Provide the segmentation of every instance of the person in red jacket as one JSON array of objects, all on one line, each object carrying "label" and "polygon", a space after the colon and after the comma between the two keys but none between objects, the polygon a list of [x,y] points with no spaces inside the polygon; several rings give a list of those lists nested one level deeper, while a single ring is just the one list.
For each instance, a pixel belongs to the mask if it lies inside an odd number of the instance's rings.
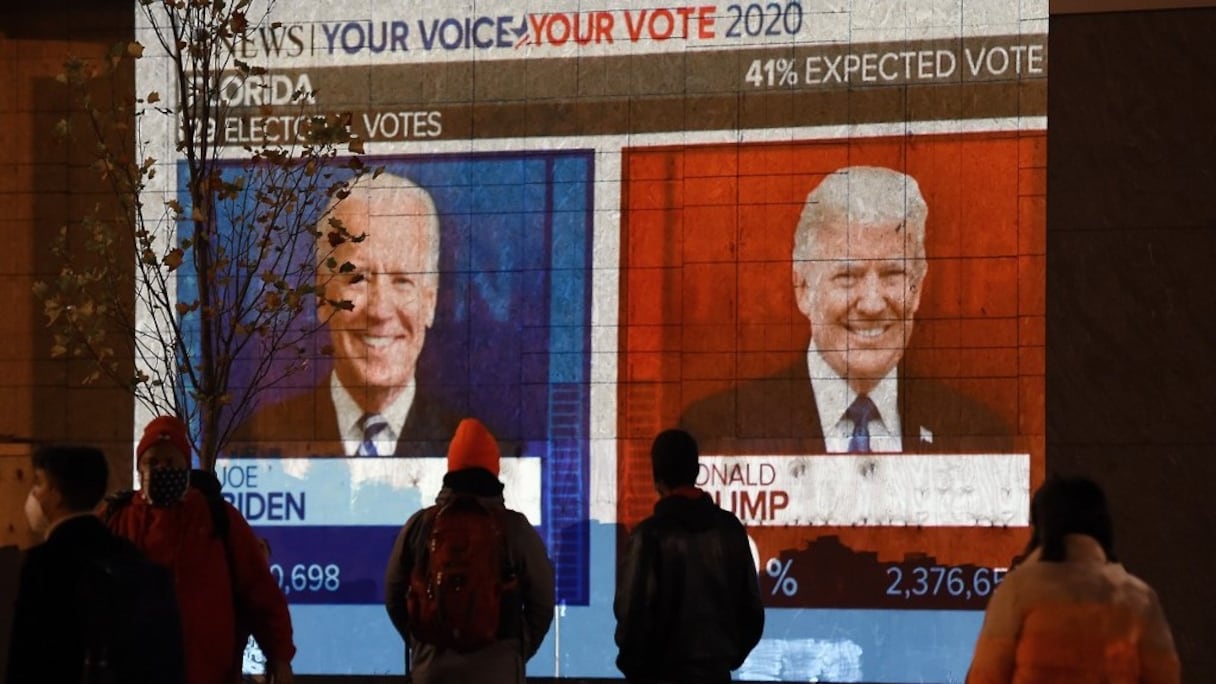
[{"label": "person in red jacket", "polygon": [[287,603],[267,565],[259,541],[241,514],[229,504],[223,503],[228,515],[227,548],[222,534],[217,534],[209,501],[200,491],[189,486],[191,447],[185,424],[171,416],[160,416],[149,423],[136,450],[140,488],[127,505],[113,511],[108,520],[109,529],[133,542],[149,559],[171,569],[176,586],[184,636],[187,684],[228,684],[239,681],[241,668],[237,611],[267,655],[267,673],[274,684],[289,684],[294,680],[290,663],[295,653],[291,621]]}]

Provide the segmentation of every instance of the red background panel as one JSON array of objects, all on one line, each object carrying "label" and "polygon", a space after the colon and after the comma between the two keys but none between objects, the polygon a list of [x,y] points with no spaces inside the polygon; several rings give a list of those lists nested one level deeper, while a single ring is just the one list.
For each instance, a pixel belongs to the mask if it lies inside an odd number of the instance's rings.
[{"label": "red background panel", "polygon": [[[629,149],[624,152],[620,379],[618,394],[621,442],[619,457],[619,519],[629,527],[649,515],[654,498],[649,461],[649,437],[676,423],[685,406],[745,379],[770,375],[806,353],[810,327],[794,303],[790,262],[794,229],[807,194],[829,173],[849,165],[886,166],[916,177],[929,209],[925,238],[929,269],[913,338],[904,358],[907,373],[938,378],[986,404],[1018,431],[1018,445],[1032,453],[1032,486],[1043,478],[1045,295],[1045,134],[1038,131],[983,134],[891,137],[785,143]],[[876,551],[883,560],[899,560],[908,552],[933,554],[941,562],[1004,565],[1025,540],[1025,530],[995,532],[990,528],[924,528],[870,527],[815,530],[804,528],[753,528],[752,532],[766,557],[832,533],[856,551]]]}]

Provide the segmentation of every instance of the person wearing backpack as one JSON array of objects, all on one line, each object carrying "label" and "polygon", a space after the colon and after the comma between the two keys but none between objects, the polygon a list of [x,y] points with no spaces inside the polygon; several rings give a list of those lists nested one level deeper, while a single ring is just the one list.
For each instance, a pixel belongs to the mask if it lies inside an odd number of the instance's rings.
[{"label": "person wearing backpack", "polygon": [[96,448],[80,446],[51,446],[39,448],[32,456],[33,484],[25,503],[26,518],[34,532],[45,536],[45,542],[31,548],[25,557],[16,601],[6,678],[8,684],[153,682],[179,684],[185,681],[182,634],[172,579],[167,571],[146,559],[131,543],[110,533],[94,514],[107,486],[108,469],[104,455]]},{"label": "person wearing backpack", "polygon": [[477,419],[467,418],[459,423],[448,449],[448,470],[435,505],[413,514],[398,535],[386,571],[386,608],[390,619],[406,644],[406,669],[415,684],[523,684],[525,663],[535,654],[550,627],[554,608],[554,572],[542,539],[524,515],[505,507],[499,473],[500,452],[496,440]]},{"label": "person wearing backpack", "polygon": [[115,498],[104,515],[111,530],[130,540],[153,561],[171,570],[177,589],[184,637],[188,684],[229,684],[240,681],[242,643],[237,642],[251,631],[266,654],[268,679],[275,684],[291,684],[293,677],[290,662],[296,653],[288,604],[265,560],[259,540],[238,510],[220,498],[220,486],[213,474],[189,470],[191,448],[185,423],[174,417],[164,415],[149,422],[136,450],[140,490]]}]

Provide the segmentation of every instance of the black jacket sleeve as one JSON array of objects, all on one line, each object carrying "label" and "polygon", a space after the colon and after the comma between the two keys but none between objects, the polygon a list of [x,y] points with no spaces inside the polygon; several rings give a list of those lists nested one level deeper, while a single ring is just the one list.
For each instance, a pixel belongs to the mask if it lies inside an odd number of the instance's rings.
[{"label": "black jacket sleeve", "polygon": [[737,623],[739,627],[738,657],[731,665],[732,670],[738,669],[758,643],[762,635],[765,621],[764,607],[761,600],[757,573],[747,538],[746,530],[740,525],[736,551],[732,555],[739,567],[737,571],[738,585],[735,594],[738,598],[737,610]]},{"label": "black jacket sleeve", "polygon": [[654,640],[656,636],[651,631],[654,622],[652,612],[658,582],[654,544],[649,538],[645,526],[640,526],[629,538],[617,568],[614,610],[617,622],[615,640],[619,650],[616,663],[619,670],[627,677],[639,677],[651,667],[651,655],[656,647]]},{"label": "black jacket sleeve", "polygon": [[542,539],[524,515],[516,514],[515,543],[517,547],[521,584],[520,588],[525,632],[523,640],[525,662],[533,657],[539,648],[553,621],[555,587],[554,570]]}]

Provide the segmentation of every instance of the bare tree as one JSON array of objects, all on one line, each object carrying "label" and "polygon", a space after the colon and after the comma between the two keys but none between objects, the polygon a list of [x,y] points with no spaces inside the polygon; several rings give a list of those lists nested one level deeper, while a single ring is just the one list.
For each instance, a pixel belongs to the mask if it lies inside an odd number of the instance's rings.
[{"label": "bare tree", "polygon": [[[79,110],[57,124],[57,132],[66,142],[96,146],[93,166],[117,200],[109,210],[98,207],[78,224],[62,227],[54,248],[63,265],[57,277],[34,285],[53,333],[53,356],[93,359],[97,365],[86,381],[110,380],[125,386],[149,413],[178,415],[190,424],[202,467],[211,470],[233,431],[265,390],[308,364],[311,335],[324,323],[323,313],[352,308],[350,301],[327,298],[325,284],[333,277],[356,278],[354,264],[337,262],[332,251],[345,241],[362,241],[331,214],[361,176],[370,172],[360,160],[361,142],[349,132],[349,117],[316,114],[313,93],[298,88],[290,97],[299,114],[284,142],[244,146],[237,158],[225,154],[219,123],[241,114],[221,88],[268,88],[268,70],[234,58],[234,48],[268,22],[269,6],[251,21],[249,0],[140,0],[139,10],[155,39],[150,48],[136,41],[115,46],[105,61],[68,60],[60,79],[72,92]],[[175,87],[167,94],[124,88],[117,74],[137,59],[156,59],[168,69]],[[166,119],[177,134],[176,145],[155,154],[157,131],[166,130]],[[95,92],[111,87],[115,107],[97,107]],[[166,187],[165,176],[176,165],[177,187]],[[245,360],[239,379],[233,372],[238,360]],[[306,307],[317,307],[317,316],[304,316]]]}]

